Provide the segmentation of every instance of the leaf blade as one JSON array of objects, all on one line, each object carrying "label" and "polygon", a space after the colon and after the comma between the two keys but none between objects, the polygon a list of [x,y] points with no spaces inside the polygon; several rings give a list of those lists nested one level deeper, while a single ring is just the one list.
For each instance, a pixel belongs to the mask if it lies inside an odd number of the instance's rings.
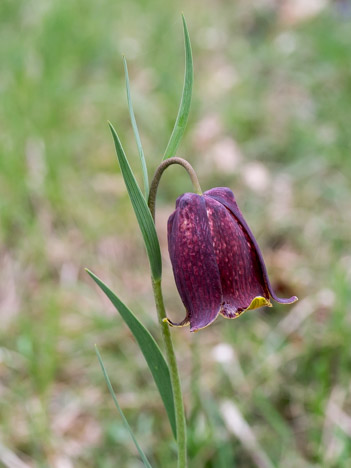
[{"label": "leaf blade", "polygon": [[176,155],[176,151],[178,147],[185,130],[190,110],[194,75],[193,72],[193,63],[191,45],[189,34],[184,15],[182,15],[183,28],[184,32],[185,56],[185,68],[184,81],[182,95],[177,116],[172,133],[166,148],[163,158],[163,160]]},{"label": "leaf blade", "polygon": [[110,128],[114,141],[117,155],[122,174],[126,185],[129,196],[141,230],[149,259],[152,275],[155,280],[161,279],[162,268],[160,248],[155,226],[153,219],[144,197],[141,191],[130,166],[120,141],[116,131],[110,122],[109,123]]},{"label": "leaf blade", "polygon": [[138,150],[143,174],[144,189],[145,199],[146,200],[148,199],[149,191],[149,185],[147,168],[146,163],[141,141],[138,129],[133,108],[130,90],[129,77],[128,71],[127,62],[125,57],[123,57],[126,85],[127,99],[130,118]]},{"label": "leaf blade", "polygon": [[86,269],[87,272],[109,299],[115,307],[133,334],[142,352],[149,367],[164,404],[175,439],[176,437],[176,425],[173,393],[168,365],[161,351],[153,337],[149,332],[135,316],[116,295],[112,292],[108,286],[93,273],[90,270]]},{"label": "leaf blade", "polygon": [[113,399],[115,405],[120,414],[121,418],[133,441],[146,468],[152,468],[152,467],[143,451],[135,437],[133,432],[119,404],[111,383],[105,367],[102,358],[96,345],[95,344],[95,349],[102,371],[110,393]]}]

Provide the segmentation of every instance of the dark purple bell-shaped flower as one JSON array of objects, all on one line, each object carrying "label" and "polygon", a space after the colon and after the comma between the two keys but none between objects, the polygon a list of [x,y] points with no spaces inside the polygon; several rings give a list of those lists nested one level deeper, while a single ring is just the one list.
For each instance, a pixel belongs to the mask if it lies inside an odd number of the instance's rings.
[{"label": "dark purple bell-shaped flower", "polygon": [[177,288],[186,309],[186,317],[181,323],[174,323],[168,319],[169,324],[175,326],[184,326],[190,324],[190,331],[196,331],[210,325],[220,314],[227,318],[238,318],[243,312],[265,306],[271,307],[270,297],[279,303],[290,304],[297,300],[296,296],[286,299],[278,298],[272,289],[262,255],[255,239],[236,203],[234,195],[230,189],[221,187],[209,190],[202,195],[191,193],[185,193],[177,199],[175,212],[168,219],[168,246]]}]

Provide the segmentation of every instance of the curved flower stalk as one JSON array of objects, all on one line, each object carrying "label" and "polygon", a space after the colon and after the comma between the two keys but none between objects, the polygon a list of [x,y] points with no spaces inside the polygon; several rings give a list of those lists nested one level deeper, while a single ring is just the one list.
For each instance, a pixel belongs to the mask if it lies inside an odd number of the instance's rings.
[{"label": "curved flower stalk", "polygon": [[230,189],[221,187],[209,190],[202,195],[186,193],[177,199],[176,209],[168,221],[168,246],[176,284],[186,310],[186,317],[179,324],[166,319],[171,326],[184,326],[190,324],[190,331],[197,331],[210,325],[220,315],[233,319],[239,317],[243,312],[265,306],[272,306],[270,299],[285,304],[291,304],[297,300],[296,295],[286,299],[278,298],[272,288],[260,249],[237,204],[234,195]]}]

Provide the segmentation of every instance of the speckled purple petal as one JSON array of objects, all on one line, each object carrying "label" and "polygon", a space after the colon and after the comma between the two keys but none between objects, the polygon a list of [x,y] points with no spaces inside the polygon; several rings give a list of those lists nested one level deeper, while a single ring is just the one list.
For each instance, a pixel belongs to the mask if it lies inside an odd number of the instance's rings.
[{"label": "speckled purple petal", "polygon": [[254,298],[259,297],[263,297],[269,300],[269,293],[264,280],[258,259],[256,251],[249,238],[241,225],[225,206],[213,198],[205,194],[206,206],[216,258],[220,274],[223,298],[221,314],[229,318],[236,318],[245,310],[249,307]]},{"label": "speckled purple petal", "polygon": [[177,208],[170,218],[168,224],[168,246],[176,284],[181,298],[187,311],[187,317],[178,324],[170,323],[176,326],[181,326],[190,322],[190,331],[195,331],[210,325],[216,318],[220,310],[222,299],[220,277],[213,248],[210,229],[206,211],[205,197],[190,193],[186,193],[177,200]]},{"label": "speckled purple petal", "polygon": [[262,254],[255,238],[245,220],[237,204],[233,192],[229,188],[223,187],[218,187],[205,192],[204,195],[212,198],[227,208],[234,216],[240,224],[251,242],[256,252],[259,263],[261,268],[264,281],[271,297],[277,302],[285,304],[289,304],[296,301],[297,297],[295,296],[285,299],[277,297],[272,288]]}]

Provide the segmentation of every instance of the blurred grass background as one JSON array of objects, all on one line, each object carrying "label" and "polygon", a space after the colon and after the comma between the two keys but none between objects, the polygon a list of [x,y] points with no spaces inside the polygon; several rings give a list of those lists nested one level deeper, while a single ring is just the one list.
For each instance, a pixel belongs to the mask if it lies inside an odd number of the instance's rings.
[{"label": "blurred grass background", "polygon": [[[296,0],[175,2],[150,1],[86,1],[2,0],[0,7],[0,279],[0,465],[13,468],[34,467],[142,467],[109,395],[93,348],[97,342],[121,404],[139,440],[154,466],[175,467],[175,448],[162,404],[143,358],[126,327],[83,270],[87,266],[102,277],[159,338],[146,257],[138,227],[120,174],[106,120],[110,119],[116,127],[140,181],[141,175],[125,99],[122,53],[128,60],[134,106],[151,175],[159,162],[173,126],[182,87],[184,58],[180,10],[186,15],[193,46],[195,73],[194,95],[190,122],[178,155],[187,158],[198,172],[203,190],[222,185],[230,187],[261,246],[273,284],[280,295],[299,295],[297,305],[250,312],[235,322],[218,319],[214,325],[192,336],[187,329],[173,330],[185,396],[189,427],[190,467],[285,467],[351,467],[351,317],[349,304],[351,271],[350,237],[351,233],[351,143],[350,120],[351,98],[351,6],[349,1]],[[184,310],[177,296],[167,252],[166,222],[178,195],[192,188],[182,168],[172,168],[166,174],[159,189],[157,226],[163,251],[165,300],[170,318],[182,319]]]}]

